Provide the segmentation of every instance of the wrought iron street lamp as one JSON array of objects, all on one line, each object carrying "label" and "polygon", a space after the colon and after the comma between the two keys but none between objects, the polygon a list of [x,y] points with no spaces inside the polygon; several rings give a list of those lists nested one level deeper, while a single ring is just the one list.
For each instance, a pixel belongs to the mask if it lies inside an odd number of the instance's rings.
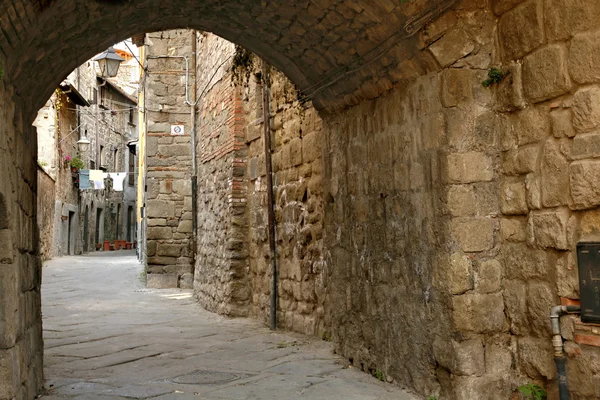
[{"label": "wrought iron street lamp", "polygon": [[80,154],[83,154],[87,152],[89,148],[91,143],[89,139],[84,134],[77,143]]},{"label": "wrought iron street lamp", "polygon": [[99,55],[94,58],[93,57],[93,61],[97,61],[100,69],[100,74],[102,78],[111,78],[116,76],[120,65],[124,60],[123,58],[118,55],[112,46],[105,51]]}]

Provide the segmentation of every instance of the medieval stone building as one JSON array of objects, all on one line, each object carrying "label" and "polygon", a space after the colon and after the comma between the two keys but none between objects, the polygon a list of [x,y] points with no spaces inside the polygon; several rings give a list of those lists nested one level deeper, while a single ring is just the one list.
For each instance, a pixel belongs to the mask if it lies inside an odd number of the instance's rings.
[{"label": "medieval stone building", "polygon": [[[219,313],[270,319],[271,281],[277,277],[276,315],[280,326],[331,339],[337,352],[365,371],[377,371],[424,396],[461,400],[511,398],[519,386],[534,381],[556,398],[558,388],[549,312],[553,305],[582,303],[584,315],[562,315],[557,345],[567,356],[567,379],[573,399],[598,398],[598,329],[588,318],[595,309],[593,287],[597,263],[583,265],[577,244],[599,242],[600,164],[597,146],[600,123],[600,77],[594,65],[600,54],[600,3],[575,0],[345,1],[274,2],[204,1],[86,2],[85,6],[73,0],[28,2],[1,0],[0,28],[0,249],[0,398],[33,398],[42,385],[39,246],[37,240],[36,133],[30,126],[38,109],[82,56],[87,57],[128,35],[185,27],[214,32],[256,53],[272,67],[269,80],[259,61],[213,35],[195,34],[197,60],[193,63],[191,35],[183,30],[147,36],[163,49],[146,49],[154,55],[188,57],[187,75],[184,58],[145,59],[148,69],[146,95],[162,98],[163,110],[145,102],[148,146],[145,201],[148,271],[181,286],[192,284],[200,305]],[[268,244],[269,210],[264,127],[271,139],[277,255],[272,255]],[[171,85],[178,94],[175,104],[168,104]],[[278,261],[279,276],[271,274],[273,256]],[[165,70],[163,85],[149,86]],[[196,175],[197,190],[190,190]]]},{"label": "medieval stone building", "polygon": [[[38,196],[38,204],[41,256],[43,260],[58,256],[80,254],[103,249],[105,241],[125,240],[132,243],[136,240],[137,229],[136,212],[137,189],[136,174],[136,151],[138,132],[137,121],[138,115],[136,98],[121,88],[117,82],[135,82],[135,73],[124,67],[119,76],[113,80],[105,80],[97,76],[95,63],[88,61],[70,74],[39,112],[34,124],[38,133],[38,187],[43,196]],[[104,189],[98,190],[80,185],[80,171],[95,169],[110,172],[126,172],[130,175],[121,183],[116,191],[109,179]],[[90,143],[85,151],[80,151],[77,142],[82,138],[88,138]],[[130,54],[128,62],[135,61]]]}]

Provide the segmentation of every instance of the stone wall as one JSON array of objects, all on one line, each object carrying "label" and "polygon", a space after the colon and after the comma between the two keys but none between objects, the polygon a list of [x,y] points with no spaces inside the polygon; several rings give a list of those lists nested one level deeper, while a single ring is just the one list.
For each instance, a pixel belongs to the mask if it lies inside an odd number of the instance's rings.
[{"label": "stone wall", "polygon": [[[147,72],[145,76],[146,124],[146,188],[145,216],[147,220],[147,229],[146,236],[148,287],[173,287],[192,288],[194,266],[192,224],[191,179],[192,173],[190,132],[191,134],[190,108],[185,102],[186,68],[182,57],[191,55],[191,36],[188,30],[174,30],[146,35],[147,50],[146,55]],[[184,125],[185,134],[176,136],[171,135],[171,125]],[[189,80],[193,79],[195,71],[191,70]]]},{"label": "stone wall", "polygon": [[[326,283],[323,244],[323,201],[322,180],[323,168],[322,145],[323,140],[322,123],[312,105],[300,103],[298,89],[280,72],[271,68],[270,77],[270,105],[272,146],[273,182],[276,228],[278,279],[278,327],[312,335],[329,336],[324,324],[324,310]],[[248,223],[250,230],[250,270],[253,314],[268,323],[270,313],[270,292],[272,277],[268,239],[268,211],[265,160],[263,112],[263,91],[260,59],[252,56],[250,67],[237,69],[237,74],[244,79],[237,83],[245,89],[243,94],[246,123],[245,131],[248,148]]]},{"label": "stone wall", "polygon": [[41,278],[41,269],[36,222],[37,150],[36,131],[29,125],[30,121],[24,122],[20,111],[11,105],[15,94],[4,78],[0,78],[0,131],[0,202],[0,399],[33,399],[43,385],[42,357],[43,351],[40,290]]},{"label": "stone wall", "polygon": [[197,43],[198,61],[198,149],[198,236],[196,270],[194,282],[195,293],[201,304],[209,310],[232,316],[244,316],[249,314],[248,306],[250,298],[248,279],[248,222],[246,218],[246,159],[247,151],[243,142],[244,119],[239,88],[233,83],[231,69],[233,63],[234,45],[211,34],[199,34]]},{"label": "stone wall", "polygon": [[[52,250],[54,219],[54,201],[44,201],[42,196],[37,196],[37,226],[39,230],[40,244],[40,256],[42,261],[50,260],[53,257]],[[46,198],[55,199],[55,180],[40,167],[37,174],[37,186],[40,193],[44,193]]]}]

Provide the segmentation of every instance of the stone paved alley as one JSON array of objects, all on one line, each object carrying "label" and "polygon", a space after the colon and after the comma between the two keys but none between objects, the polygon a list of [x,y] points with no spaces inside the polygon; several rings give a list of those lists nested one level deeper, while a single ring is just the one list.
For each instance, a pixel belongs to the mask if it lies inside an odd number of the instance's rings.
[{"label": "stone paved alley", "polygon": [[369,375],[347,367],[347,362],[333,355],[329,343],[297,334],[270,331],[255,321],[247,319],[227,319],[202,310],[193,299],[191,290],[146,290],[141,280],[142,268],[131,251],[62,258],[50,261],[44,266],[42,291],[45,355],[46,400],[67,398],[84,399],[191,399],[198,400],[247,399],[410,400],[415,398],[390,384],[382,383]]}]

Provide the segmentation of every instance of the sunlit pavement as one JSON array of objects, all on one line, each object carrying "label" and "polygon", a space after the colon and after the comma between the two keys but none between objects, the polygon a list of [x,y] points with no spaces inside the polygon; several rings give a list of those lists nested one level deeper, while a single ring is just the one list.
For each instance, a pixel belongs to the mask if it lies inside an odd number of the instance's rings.
[{"label": "sunlit pavement", "polygon": [[332,354],[330,343],[313,338],[285,332],[272,332],[252,319],[226,319],[201,309],[188,290],[150,290],[144,288],[142,269],[131,250],[63,258],[47,262],[44,268],[42,290],[45,356],[46,399],[181,399],[231,400],[246,399],[409,400],[416,399],[392,385],[380,382],[369,375],[347,367],[347,363]]}]

